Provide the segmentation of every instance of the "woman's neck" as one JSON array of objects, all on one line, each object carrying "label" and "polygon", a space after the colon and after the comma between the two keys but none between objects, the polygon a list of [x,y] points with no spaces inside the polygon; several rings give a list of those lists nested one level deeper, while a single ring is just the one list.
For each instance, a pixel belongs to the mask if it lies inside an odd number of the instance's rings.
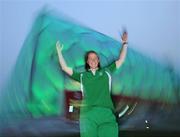
[{"label": "woman's neck", "polygon": [[92,69],[94,68],[90,68],[90,69],[94,76],[96,72],[97,69],[98,71],[98,68]]}]

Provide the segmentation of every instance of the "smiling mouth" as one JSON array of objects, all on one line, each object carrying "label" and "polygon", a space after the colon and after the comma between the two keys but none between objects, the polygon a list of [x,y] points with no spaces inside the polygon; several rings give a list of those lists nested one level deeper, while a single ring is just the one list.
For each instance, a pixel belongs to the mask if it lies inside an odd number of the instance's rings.
[{"label": "smiling mouth", "polygon": [[97,65],[97,63],[93,63],[90,65],[95,66]]}]

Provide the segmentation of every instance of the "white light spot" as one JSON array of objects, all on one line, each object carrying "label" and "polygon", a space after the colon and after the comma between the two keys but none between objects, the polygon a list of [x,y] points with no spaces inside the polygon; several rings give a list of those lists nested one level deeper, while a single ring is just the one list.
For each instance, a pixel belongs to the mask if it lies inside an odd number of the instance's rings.
[{"label": "white light spot", "polygon": [[73,106],[69,106],[69,112],[73,112]]}]

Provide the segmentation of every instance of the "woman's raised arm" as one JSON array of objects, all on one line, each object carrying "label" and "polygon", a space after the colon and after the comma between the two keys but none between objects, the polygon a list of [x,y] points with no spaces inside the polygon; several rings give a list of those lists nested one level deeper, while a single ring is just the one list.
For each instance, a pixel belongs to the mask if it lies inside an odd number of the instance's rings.
[{"label": "woman's raised arm", "polygon": [[126,31],[122,33],[124,34],[121,36],[122,45],[122,49],[121,47],[119,58],[116,62],[116,68],[118,68],[122,65],[125,60],[127,52],[128,39],[128,35]]},{"label": "woman's raised arm", "polygon": [[63,45],[59,43],[61,42],[57,41],[56,43],[56,47],[58,55],[60,65],[63,71],[65,71],[67,74],[71,76],[73,73],[73,72],[72,68],[68,67],[64,58],[62,54]]}]

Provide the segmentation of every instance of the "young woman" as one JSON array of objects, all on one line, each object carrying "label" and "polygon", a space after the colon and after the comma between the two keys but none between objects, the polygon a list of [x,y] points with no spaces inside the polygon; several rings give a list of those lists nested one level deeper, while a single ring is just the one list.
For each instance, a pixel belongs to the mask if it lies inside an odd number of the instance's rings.
[{"label": "young woman", "polygon": [[122,65],[125,59],[127,51],[127,41],[128,37],[127,32],[124,32],[121,38],[122,42],[122,47],[120,53],[119,58],[107,67],[101,68],[100,64],[100,60],[97,53],[94,51],[90,51],[86,53],[85,58],[85,67],[86,71],[81,73],[74,71],[72,68],[68,67],[63,57],[62,52],[63,47],[57,40],[56,46],[59,59],[59,62],[61,66],[63,71],[64,71],[72,78],[77,81],[81,83],[81,88],[83,96],[82,107],[81,106],[80,117],[80,131],[81,137],[118,137],[118,126],[113,111],[114,111],[114,107],[112,102],[110,93],[111,89],[111,74]]}]

